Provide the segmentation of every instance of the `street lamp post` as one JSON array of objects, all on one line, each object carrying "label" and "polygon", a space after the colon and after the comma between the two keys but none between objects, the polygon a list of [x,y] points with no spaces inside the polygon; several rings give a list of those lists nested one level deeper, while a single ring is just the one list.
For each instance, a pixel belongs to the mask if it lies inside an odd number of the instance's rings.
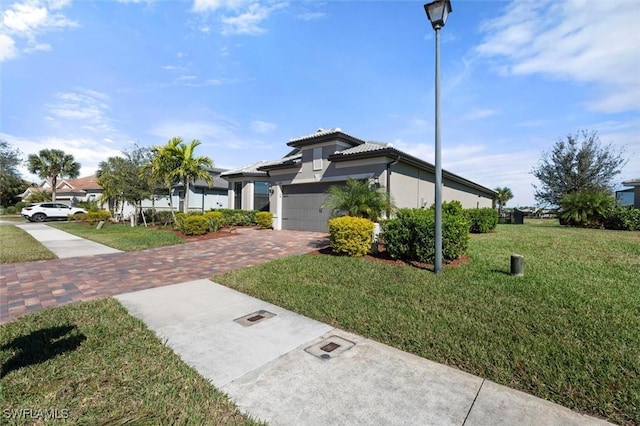
[{"label": "street lamp post", "polygon": [[423,6],[425,10],[428,18],[431,23],[436,35],[435,64],[435,249],[434,272],[439,275],[442,270],[442,177],[441,154],[440,114],[440,29],[445,25],[448,15],[452,10],[450,0],[436,0]]}]

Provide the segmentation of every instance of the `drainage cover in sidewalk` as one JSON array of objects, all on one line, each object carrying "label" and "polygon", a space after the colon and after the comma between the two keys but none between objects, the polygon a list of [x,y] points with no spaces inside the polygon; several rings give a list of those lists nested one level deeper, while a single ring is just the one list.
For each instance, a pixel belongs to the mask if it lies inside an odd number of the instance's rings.
[{"label": "drainage cover in sidewalk", "polygon": [[334,335],[329,337],[318,343],[305,349],[305,351],[313,355],[322,359],[329,359],[334,358],[353,347],[355,343]]},{"label": "drainage cover in sidewalk", "polygon": [[275,316],[276,314],[269,312],[265,310],[259,310],[259,311],[252,313],[236,319],[234,321],[246,327],[253,325]]}]

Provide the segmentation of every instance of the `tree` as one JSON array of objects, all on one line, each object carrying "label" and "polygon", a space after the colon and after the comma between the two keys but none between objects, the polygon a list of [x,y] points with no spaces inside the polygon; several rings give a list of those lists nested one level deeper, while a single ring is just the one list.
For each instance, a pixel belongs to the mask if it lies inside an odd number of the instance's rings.
[{"label": "tree", "polygon": [[18,166],[22,163],[22,159],[21,152],[17,149],[12,148],[7,141],[0,139],[0,206],[7,206],[15,204],[19,199],[19,194],[23,193],[27,187],[18,170]]},{"label": "tree", "polygon": [[202,143],[195,139],[187,144],[183,142],[181,138],[174,138],[167,144],[165,154],[168,154],[168,163],[177,165],[174,169],[170,171],[169,175],[173,177],[178,181],[182,183],[184,191],[184,201],[183,212],[188,213],[189,193],[190,183],[198,179],[202,179],[211,184],[214,182],[208,169],[213,168],[213,162],[209,157],[203,156],[195,156],[195,148]]},{"label": "tree", "polygon": [[99,168],[97,172],[97,181],[103,188],[103,193],[102,197],[106,200],[111,200],[119,202],[127,202],[135,206],[135,210],[134,220],[137,220],[138,212],[141,206],[142,201],[150,196],[151,192],[150,180],[145,178],[142,171],[144,167],[150,160],[150,149],[135,145],[132,151],[124,152],[124,157],[111,157],[99,164]]},{"label": "tree", "polygon": [[573,135],[568,135],[565,140],[561,139],[557,140],[551,152],[544,153],[538,165],[531,173],[541,182],[539,186],[534,185],[535,191],[534,195],[539,204],[544,204],[556,206],[560,205],[560,201],[565,195],[585,191],[595,192],[612,191],[612,179],[619,174],[628,161],[623,155],[623,151],[614,149],[611,144],[602,146],[596,131],[589,132],[584,130]]},{"label": "tree", "polygon": [[345,212],[350,216],[360,217],[369,219],[375,222],[381,217],[383,213],[392,210],[392,203],[387,193],[381,188],[377,188],[371,185],[365,180],[360,180],[349,178],[344,186],[331,186],[327,191],[328,197],[325,203],[326,206],[333,209],[334,214],[341,212]]},{"label": "tree", "polygon": [[513,198],[513,194],[510,188],[506,187],[496,187],[494,190],[497,194],[496,200],[498,204],[498,208],[499,216],[502,216],[502,210],[506,203]]},{"label": "tree", "polygon": [[57,180],[64,177],[75,178],[79,177],[80,167],[80,163],[74,161],[74,156],[64,153],[64,151],[55,149],[45,149],[40,151],[38,155],[32,154],[28,156],[28,171],[37,175],[42,179],[49,179],[52,187],[52,201],[56,201]]},{"label": "tree", "polygon": [[178,167],[177,160],[172,154],[173,149],[182,141],[178,138],[173,138],[164,146],[156,146],[151,148],[151,161],[143,166],[142,173],[146,174],[150,179],[154,190],[159,186],[164,187],[169,195],[169,203],[171,213],[175,223],[175,215],[173,205],[172,189],[174,184],[174,178],[171,172]]}]

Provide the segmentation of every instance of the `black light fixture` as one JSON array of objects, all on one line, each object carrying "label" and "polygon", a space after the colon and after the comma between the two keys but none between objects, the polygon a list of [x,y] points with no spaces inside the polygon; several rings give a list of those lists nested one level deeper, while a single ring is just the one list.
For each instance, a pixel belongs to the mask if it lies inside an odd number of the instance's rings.
[{"label": "black light fixture", "polygon": [[451,13],[452,9],[450,0],[436,0],[423,6],[427,14],[428,18],[432,25],[434,30],[438,30],[443,27],[444,27],[449,13]]}]

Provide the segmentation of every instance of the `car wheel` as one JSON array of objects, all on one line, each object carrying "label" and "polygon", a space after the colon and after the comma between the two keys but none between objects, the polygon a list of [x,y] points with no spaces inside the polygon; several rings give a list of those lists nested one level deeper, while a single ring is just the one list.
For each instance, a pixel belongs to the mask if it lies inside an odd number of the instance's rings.
[{"label": "car wheel", "polygon": [[37,213],[32,216],[32,220],[36,222],[44,222],[46,219],[46,215],[42,213]]}]

